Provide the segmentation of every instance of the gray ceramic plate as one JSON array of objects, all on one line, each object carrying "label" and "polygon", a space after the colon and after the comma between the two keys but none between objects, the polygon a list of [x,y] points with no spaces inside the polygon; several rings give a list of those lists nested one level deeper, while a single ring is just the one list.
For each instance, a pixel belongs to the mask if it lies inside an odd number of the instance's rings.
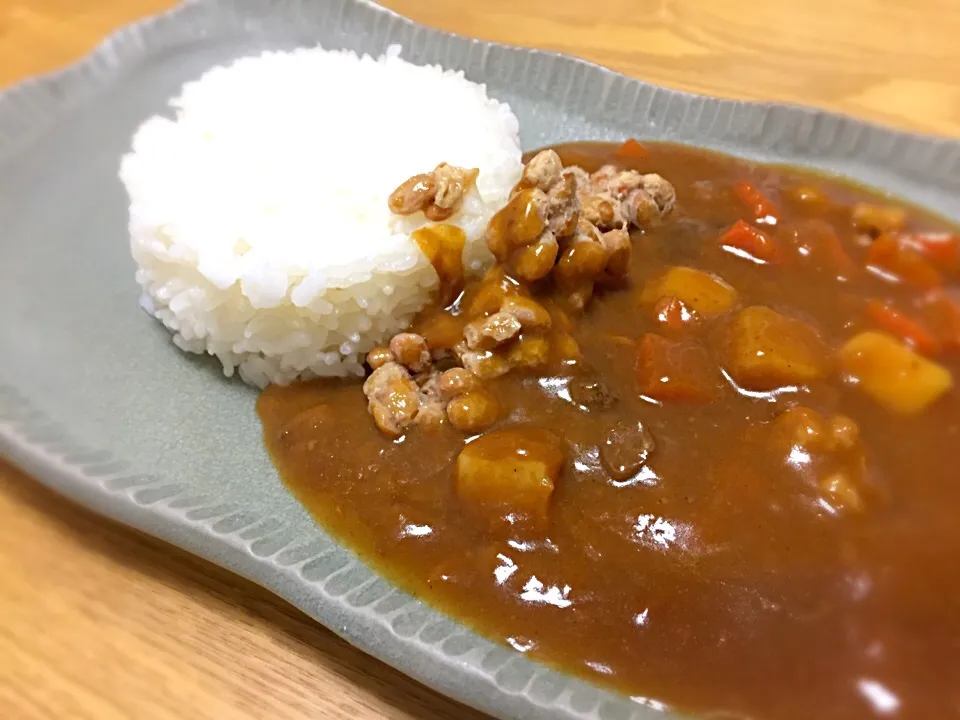
[{"label": "gray ceramic plate", "polygon": [[327,537],[283,489],[262,448],[252,389],[224,379],[212,364],[181,355],[162,328],[141,313],[127,247],[125,195],[117,178],[118,160],[138,123],[162,108],[181,83],[211,66],[252,51],[316,43],[378,53],[390,43],[402,43],[407,59],[459,68],[516,108],[525,148],[572,139],[658,138],[689,142],[753,157],[809,165],[846,174],[890,190],[960,220],[960,144],[891,132],[822,112],[782,106],[725,102],[663,90],[568,57],[472,41],[427,29],[359,0],[213,0],[192,3],[118,33],[85,61],[61,73],[23,84],[0,98],[0,450],[42,482],[97,511],[169,541],[263,584],[362,648],[438,690],[500,717],[621,719],[660,716],[641,698],[621,698],[564,676],[484,640],[391,587]]}]

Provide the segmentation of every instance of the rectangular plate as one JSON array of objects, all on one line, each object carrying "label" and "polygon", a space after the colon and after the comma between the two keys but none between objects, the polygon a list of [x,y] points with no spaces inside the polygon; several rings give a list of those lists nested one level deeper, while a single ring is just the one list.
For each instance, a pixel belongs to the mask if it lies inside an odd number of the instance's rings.
[{"label": "rectangular plate", "polygon": [[960,143],[899,133],[821,111],[778,105],[722,101],[662,89],[569,57],[476,41],[424,28],[372,4],[358,0],[213,0],[194,2],[120,31],[83,62],[62,72],[25,83],[0,95],[0,292],[0,451],[42,482],[101,513],[162,538],[266,586],[363,649],[446,694],[500,717],[622,720],[672,717],[531,662],[517,652],[490,643],[387,584],[321,530],[282,486],[263,449],[253,389],[223,378],[216,364],[180,354],[161,326],[142,315],[128,249],[126,196],[117,176],[118,163],[140,121],[162,110],[181,84],[212,66],[255,51],[318,44],[379,54],[390,43],[402,43],[406,60],[463,69],[470,79],[487,83],[492,95],[509,102],[521,121],[524,148],[572,140],[636,137],[686,142],[756,159],[810,166],[842,174],[885,189],[960,221]]}]

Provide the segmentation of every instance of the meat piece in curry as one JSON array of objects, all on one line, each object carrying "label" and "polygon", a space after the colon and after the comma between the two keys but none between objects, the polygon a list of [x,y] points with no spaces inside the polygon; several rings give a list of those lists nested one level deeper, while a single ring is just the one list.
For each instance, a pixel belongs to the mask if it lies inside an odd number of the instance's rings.
[{"label": "meat piece in curry", "polygon": [[[509,202],[490,222],[485,239],[496,263],[481,279],[464,279],[462,230],[440,221],[413,234],[441,278],[437,299],[406,332],[367,355],[370,372],[364,383],[320,381],[267,389],[258,402],[268,448],[284,480],[324,525],[404,588],[499,641],[644,702],[689,712],[759,720],[960,717],[960,522],[956,449],[960,440],[960,297],[960,233],[942,219],[834,179],[674,146],[628,142],[621,145],[577,144],[533,154]],[[451,181],[443,166],[405,182],[390,201],[396,213],[437,206],[437,217],[456,205],[456,188],[476,179],[466,170]]]}]

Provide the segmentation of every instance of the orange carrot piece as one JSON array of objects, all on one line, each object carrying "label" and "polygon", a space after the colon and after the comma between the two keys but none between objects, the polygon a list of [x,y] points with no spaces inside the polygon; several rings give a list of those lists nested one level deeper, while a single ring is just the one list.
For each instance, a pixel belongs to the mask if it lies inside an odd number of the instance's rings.
[{"label": "orange carrot piece", "polygon": [[642,145],[634,138],[631,138],[626,141],[615,151],[615,157],[626,160],[638,160],[642,159],[646,156],[646,152]]},{"label": "orange carrot piece", "polygon": [[904,233],[899,236],[901,245],[919,252],[940,269],[949,272],[954,272],[960,269],[960,236],[947,233]]},{"label": "orange carrot piece", "polygon": [[891,235],[880,235],[869,247],[866,260],[866,265],[886,269],[894,264],[899,254],[899,248],[898,243],[895,237]]},{"label": "orange carrot piece", "polygon": [[821,219],[811,219],[800,222],[794,229],[786,225],[782,228],[785,232],[780,239],[785,239],[788,244],[792,244],[799,255],[804,258],[812,257],[817,265],[846,279],[852,279],[861,269],[843,246],[835,228],[831,223]]},{"label": "orange carrot piece", "polygon": [[912,346],[920,353],[930,356],[937,355],[941,350],[941,344],[924,325],[907,315],[879,301],[874,300],[867,302],[866,315],[868,319],[876,328],[887,332],[901,339]]},{"label": "orange carrot piece", "polygon": [[856,264],[847,252],[843,247],[839,238],[835,231],[831,227],[828,232],[824,232],[821,237],[825,251],[839,274],[849,279],[855,275],[858,268]]},{"label": "orange carrot piece", "polygon": [[926,290],[942,286],[944,280],[937,269],[931,265],[919,251],[900,243],[896,237],[889,235],[882,235],[872,242],[867,255],[867,266],[887,275],[891,275],[909,285]]},{"label": "orange carrot piece", "polygon": [[716,394],[718,387],[709,358],[704,348],[696,343],[670,340],[655,334],[646,334],[640,339],[636,359],[636,370],[638,385],[641,394],[659,401],[701,403],[709,402]]},{"label": "orange carrot piece", "polygon": [[928,325],[944,348],[956,353],[960,353],[960,302],[949,295],[940,287],[929,292],[923,301],[924,316]]},{"label": "orange carrot piece", "polygon": [[693,320],[693,315],[683,302],[677,298],[672,296],[668,296],[661,299],[655,304],[653,309],[657,321],[663,326],[671,330],[679,330],[683,329],[685,325]]},{"label": "orange carrot piece", "polygon": [[769,217],[779,221],[780,215],[779,208],[771,200],[748,181],[743,180],[738,182],[734,186],[734,192],[737,197],[747,208],[753,215],[753,219],[757,220]]},{"label": "orange carrot piece", "polygon": [[720,236],[720,242],[723,248],[736,254],[745,254],[751,258],[762,263],[777,263],[781,257],[774,239],[742,220],[738,221]]}]

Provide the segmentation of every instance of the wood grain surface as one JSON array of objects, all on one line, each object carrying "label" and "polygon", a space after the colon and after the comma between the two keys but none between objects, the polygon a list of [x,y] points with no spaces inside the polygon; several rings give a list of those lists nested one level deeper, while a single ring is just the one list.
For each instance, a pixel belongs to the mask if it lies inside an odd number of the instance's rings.
[{"label": "wood grain surface", "polygon": [[[162,543],[96,517],[51,494],[0,461],[0,717],[21,720],[52,718],[77,720],[231,718],[454,718],[469,720],[483,716],[443,698],[355,650],[262,589]],[[960,136],[960,4],[953,0],[804,0],[552,0],[387,0],[387,6],[430,25],[489,39],[571,52],[645,79],[678,88],[726,96],[783,100],[827,107],[904,128]],[[109,31],[138,17],[173,5],[169,0],[8,0],[0,3],[0,87],[61,66],[88,51]]]}]

